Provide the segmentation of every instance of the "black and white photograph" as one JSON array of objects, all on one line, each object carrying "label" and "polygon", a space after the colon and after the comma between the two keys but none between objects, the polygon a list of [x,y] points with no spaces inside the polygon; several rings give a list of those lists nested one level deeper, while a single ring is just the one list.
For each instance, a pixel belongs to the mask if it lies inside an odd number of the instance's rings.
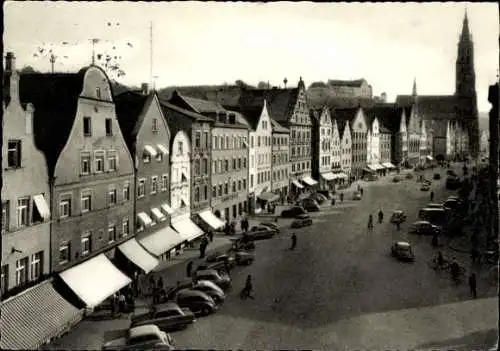
[{"label": "black and white photograph", "polygon": [[86,1],[8,1],[3,2],[3,110],[2,125],[0,349],[16,350],[498,350],[499,291],[498,242],[500,196],[498,107],[500,20],[497,2],[372,2]]}]

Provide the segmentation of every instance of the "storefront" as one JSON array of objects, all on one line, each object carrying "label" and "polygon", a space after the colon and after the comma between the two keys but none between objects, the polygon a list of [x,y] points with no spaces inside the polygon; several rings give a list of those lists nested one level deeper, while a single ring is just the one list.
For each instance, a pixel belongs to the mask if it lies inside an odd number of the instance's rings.
[{"label": "storefront", "polygon": [[153,270],[159,264],[159,260],[148,252],[135,238],[133,238],[118,246],[118,250],[115,250],[114,261],[117,267],[119,268],[130,277],[134,277],[135,273],[140,274],[144,273],[146,274]]},{"label": "storefront", "polygon": [[138,240],[141,245],[149,252],[160,260],[162,261],[167,260],[176,255],[177,251],[176,248],[182,244],[184,240],[172,227],[166,227],[158,231],[150,234]]},{"label": "storefront", "polygon": [[305,176],[301,178],[301,180],[306,186],[309,190],[312,190],[313,187],[319,183],[311,177],[309,176]]},{"label": "storefront", "polygon": [[257,202],[260,206],[262,208],[268,211],[269,211],[273,208],[273,204],[279,201],[281,197],[277,194],[271,192],[267,192],[265,191],[263,192],[257,196]]},{"label": "storefront", "polygon": [[121,271],[103,254],[99,255],[62,272],[58,274],[62,280],[87,308],[93,308],[100,304],[107,298],[127,285],[131,283],[131,279]]},{"label": "storefront", "polygon": [[171,225],[179,234],[182,238],[184,242],[188,242],[189,243],[194,241],[199,238],[205,234],[203,230],[199,227],[189,218],[184,218],[177,221],[171,223]]},{"label": "storefront", "polygon": [[[54,288],[51,281],[48,280],[21,293],[6,300],[1,302],[1,311],[0,326],[1,330],[0,347],[5,350],[35,350],[66,332],[74,325],[80,321],[84,312],[78,309],[61,296]],[[94,290],[98,287],[90,287]]]},{"label": "storefront", "polygon": [[363,178],[367,178],[373,175],[376,175],[377,172],[375,171],[377,170],[374,165],[370,164],[368,164],[363,170]]},{"label": "storefront", "polygon": [[323,190],[332,190],[332,192],[335,188],[335,184],[336,178],[333,172],[326,172],[320,174],[320,189]]},{"label": "storefront", "polygon": [[202,220],[200,224],[201,225],[205,227],[206,227],[207,231],[209,230],[218,231],[222,231],[225,225],[225,223],[209,210],[206,210],[199,213],[198,212],[198,217]]},{"label": "storefront", "polygon": [[386,174],[389,173],[396,171],[396,166],[389,162],[386,162],[382,163],[382,165],[385,169],[386,170]]}]

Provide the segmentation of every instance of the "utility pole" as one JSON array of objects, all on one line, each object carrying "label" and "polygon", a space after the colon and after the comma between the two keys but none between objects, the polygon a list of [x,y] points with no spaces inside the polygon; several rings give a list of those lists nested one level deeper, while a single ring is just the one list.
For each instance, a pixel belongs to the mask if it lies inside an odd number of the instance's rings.
[{"label": "utility pole", "polygon": [[498,236],[499,225],[498,221],[499,211],[498,209],[499,203],[497,192],[498,172],[499,162],[499,112],[498,107],[500,98],[499,91],[499,85],[498,82],[496,84],[489,87],[488,96],[488,101],[493,105],[489,113],[489,130],[490,134],[489,155],[489,166],[490,182],[489,201],[491,218],[488,242],[492,239]]},{"label": "utility pole", "polygon": [[57,57],[58,56],[56,56],[52,53],[51,52],[49,59],[49,60],[51,64],[51,71],[53,75],[54,72],[54,65],[56,61]]},{"label": "utility pole", "polygon": [[153,89],[154,82],[153,79],[153,24],[151,20],[150,25],[150,85]]}]

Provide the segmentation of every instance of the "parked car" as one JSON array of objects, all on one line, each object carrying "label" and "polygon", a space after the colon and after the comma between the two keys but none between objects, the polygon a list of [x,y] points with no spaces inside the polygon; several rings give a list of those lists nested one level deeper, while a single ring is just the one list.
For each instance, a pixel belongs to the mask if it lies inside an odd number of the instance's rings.
[{"label": "parked car", "polygon": [[236,263],[235,261],[235,257],[226,253],[217,252],[213,252],[206,257],[206,261],[212,268],[213,269],[218,269],[214,267],[218,267],[220,266],[225,268],[226,267],[232,268],[234,267]]},{"label": "parked car", "polygon": [[103,345],[102,350],[135,350],[139,349],[160,350],[174,350],[173,341],[172,337],[168,334],[162,331],[156,325],[150,324],[148,325],[143,325],[131,328],[127,330],[121,330],[113,332],[114,338]]},{"label": "parked car", "polygon": [[421,191],[429,191],[430,189],[430,185],[425,183],[423,183],[420,188]]},{"label": "parked car", "polygon": [[426,208],[434,208],[443,209],[445,208],[443,204],[431,203],[430,203],[426,205]]},{"label": "parked car", "polygon": [[178,291],[175,297],[175,301],[180,307],[189,308],[196,316],[201,315],[208,315],[215,312],[217,310],[217,306],[214,300],[210,296],[203,292],[189,289],[185,289]]},{"label": "parked car", "polygon": [[333,199],[334,195],[331,191],[327,190],[318,190],[317,193],[321,194],[325,197],[326,197],[327,200],[329,200]]},{"label": "parked car", "polygon": [[435,225],[441,226],[442,227],[448,224],[449,216],[449,211],[445,209],[441,208],[424,208],[419,211],[418,218],[421,220],[427,221]]},{"label": "parked car", "polygon": [[320,211],[320,207],[317,201],[313,199],[309,198],[307,198],[301,200],[301,206],[308,212],[316,212]]},{"label": "parked car", "polygon": [[[309,199],[315,200],[318,204],[321,204],[328,200],[327,199],[324,195],[323,195],[319,193],[314,193],[309,196]],[[304,208],[305,206],[307,210],[307,208],[305,205]]]},{"label": "parked car", "polygon": [[391,217],[390,222],[395,224],[398,223],[400,224],[406,221],[406,214],[401,210],[398,210],[394,211]]},{"label": "parked car", "polygon": [[456,190],[460,188],[461,186],[461,181],[459,177],[453,176],[448,176],[446,180],[446,188],[450,190]]},{"label": "parked car", "polygon": [[358,191],[354,192],[353,195],[352,200],[361,200],[362,198],[362,196],[360,192]]},{"label": "parked car", "polygon": [[195,316],[189,308],[182,308],[174,302],[167,302],[167,303],[156,305],[148,312],[131,316],[131,327],[134,327],[151,324],[155,325],[162,330],[176,330],[185,328],[196,320]]},{"label": "parked car", "polygon": [[291,228],[301,228],[303,227],[312,225],[313,221],[311,217],[308,215],[299,215],[298,218],[291,222]]},{"label": "parked car", "polygon": [[271,228],[266,226],[261,225],[259,226],[253,226],[250,231],[243,233],[243,237],[244,237],[248,240],[254,241],[261,240],[269,239],[273,237],[277,234],[277,230]]},{"label": "parked car", "polygon": [[459,201],[458,200],[453,198],[449,198],[443,203],[444,207],[448,208],[452,210],[457,210],[460,205]]},{"label": "parked car", "polygon": [[275,230],[279,233],[280,229],[278,225],[275,222],[271,222],[267,221],[265,222],[261,222],[260,224],[261,226],[265,226]]},{"label": "parked car", "polygon": [[441,174],[439,173],[434,173],[433,175],[433,179],[436,180],[440,180],[441,178]]},{"label": "parked car", "polygon": [[405,176],[406,179],[413,179],[413,177],[414,177],[412,173],[407,173]]},{"label": "parked car", "polygon": [[401,180],[402,179],[398,176],[394,176],[393,178],[393,182],[395,183],[399,183]]},{"label": "parked car", "polygon": [[221,289],[225,291],[231,287],[231,279],[228,274],[224,274],[213,269],[209,269],[205,270],[201,270],[194,272],[194,281],[205,280],[211,281],[220,287]]},{"label": "parked car", "polygon": [[414,261],[415,257],[411,246],[409,242],[403,241],[397,241],[392,244],[391,248],[391,252],[392,256],[401,261],[412,262]]},{"label": "parked car", "polygon": [[299,215],[308,213],[307,212],[303,207],[298,206],[295,206],[291,208],[286,210],[283,210],[281,214],[281,217],[288,218],[295,218]]},{"label": "parked car", "polygon": [[425,221],[415,221],[410,227],[409,232],[415,234],[426,235],[441,234],[442,230],[439,226],[429,223],[431,222]]}]

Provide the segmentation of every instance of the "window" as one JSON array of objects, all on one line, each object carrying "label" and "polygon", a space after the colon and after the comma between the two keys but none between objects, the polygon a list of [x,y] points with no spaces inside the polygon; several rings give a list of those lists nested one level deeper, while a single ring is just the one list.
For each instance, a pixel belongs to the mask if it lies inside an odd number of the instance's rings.
[{"label": "window", "polygon": [[81,256],[85,256],[89,254],[91,251],[91,233],[89,232],[85,232],[81,239]]},{"label": "window", "polygon": [[101,92],[100,87],[96,87],[96,97],[97,99],[101,99]]},{"label": "window", "polygon": [[8,143],[8,167],[11,168],[17,168],[21,167],[21,141],[19,140],[9,140]]},{"label": "window", "polygon": [[205,131],[204,134],[204,145],[205,149],[208,149],[209,147],[209,135],[208,131]]},{"label": "window", "polygon": [[104,152],[100,151],[97,151],[95,154],[95,171],[96,173],[100,173],[104,171]]},{"label": "window", "polygon": [[222,196],[223,192],[223,187],[222,185],[218,185],[218,196]]},{"label": "window", "polygon": [[91,211],[91,194],[88,192],[82,192],[81,197],[81,212],[84,213]]},{"label": "window", "polygon": [[167,174],[163,174],[162,176],[161,189],[163,191],[167,191],[168,187],[168,176]]},{"label": "window", "polygon": [[150,163],[151,161],[151,156],[148,152],[144,151],[144,153],[142,155],[142,162],[146,163]]},{"label": "window", "polygon": [[199,202],[200,200],[200,189],[201,188],[197,187],[196,186],[194,196],[194,200],[195,202]]},{"label": "window", "polygon": [[34,281],[38,279],[42,276],[43,268],[43,251],[41,251],[36,253],[31,256],[31,280]]},{"label": "window", "polygon": [[202,162],[202,167],[203,173],[204,175],[208,175],[209,174],[208,169],[208,159],[203,159]]},{"label": "window", "polygon": [[260,147],[261,145],[261,138],[259,135],[257,138],[257,147]]},{"label": "window", "polygon": [[157,118],[152,118],[152,131],[153,133],[157,133],[158,131],[158,122]]},{"label": "window", "polygon": [[200,175],[200,159],[196,159],[195,162],[195,175]]},{"label": "window", "polygon": [[243,159],[243,168],[246,169],[247,165],[247,160],[245,156]]},{"label": "window", "polygon": [[226,159],[224,162],[224,171],[227,172],[229,171],[229,160]]},{"label": "window", "polygon": [[224,193],[226,196],[229,192],[229,184],[226,182],[224,185]]},{"label": "window", "polygon": [[243,179],[242,182],[242,190],[245,191],[247,187],[246,184],[246,179]]},{"label": "window", "polygon": [[240,180],[238,180],[238,191],[242,191],[241,190],[242,181]]},{"label": "window", "polygon": [[23,226],[27,226],[29,223],[29,213],[30,199],[31,198],[27,197],[26,198],[22,198],[18,200],[17,215],[17,222],[19,227]]},{"label": "window", "polygon": [[122,237],[124,237],[128,235],[129,233],[129,220],[128,218],[124,218],[122,221]]},{"label": "window", "polygon": [[254,136],[251,136],[250,140],[251,148],[254,148]]},{"label": "window", "polygon": [[212,188],[212,196],[214,199],[217,195],[217,188],[218,187],[214,186]]},{"label": "window", "polygon": [[201,146],[201,134],[200,132],[196,132],[195,137],[195,146],[196,148],[200,148]]},{"label": "window", "polygon": [[111,172],[116,171],[117,163],[117,158],[116,151],[114,150],[109,150],[108,153],[108,172]]},{"label": "window", "polygon": [[232,163],[233,168],[232,168],[233,170],[237,169],[237,159],[235,158],[233,158]]},{"label": "window", "polygon": [[112,224],[108,224],[108,243],[112,243],[112,242],[116,241],[116,227],[114,223],[110,223]]},{"label": "window", "polygon": [[110,188],[108,191],[108,204],[111,206],[116,204],[117,202],[117,193],[116,188]]},{"label": "window", "polygon": [[111,118],[106,118],[105,121],[105,128],[106,136],[111,136],[113,135],[112,130],[112,122]]},{"label": "window", "polygon": [[162,152],[158,152],[156,156],[156,161],[158,162],[162,162],[163,160],[163,154]]},{"label": "window", "polygon": [[253,187],[254,185],[254,175],[252,175],[254,174],[250,175],[250,187]]},{"label": "window", "polygon": [[130,200],[130,184],[129,182],[125,182],[124,184],[123,191],[123,200],[126,201]]},{"label": "window", "polygon": [[220,136],[220,141],[221,149],[225,149],[225,144],[224,140],[225,141],[224,137]]},{"label": "window", "polygon": [[206,185],[204,185],[204,189],[203,192],[204,196],[203,199],[206,200],[208,199],[208,186]]},{"label": "window", "polygon": [[90,152],[82,152],[81,155],[81,173],[82,175],[89,174],[91,171],[91,157]]},{"label": "window", "polygon": [[9,201],[3,201],[2,204],[2,232],[10,230],[9,229],[9,205],[10,205]]},{"label": "window", "polygon": [[157,176],[152,176],[151,179],[151,194],[155,194],[157,193],[158,185]]},{"label": "window", "polygon": [[241,158],[238,158],[238,169],[241,169],[242,165],[242,161]]},{"label": "window", "polygon": [[235,193],[237,188],[237,184],[236,181],[233,181],[232,186],[232,192]]},{"label": "window", "polygon": [[62,195],[60,199],[59,206],[59,218],[65,218],[71,216],[71,195]]},{"label": "window", "polygon": [[92,135],[91,128],[91,118],[89,117],[84,117],[83,120],[83,132],[84,136],[90,136]]},{"label": "window", "polygon": [[9,279],[7,278],[9,277],[8,270],[8,265],[3,265],[1,268],[1,275],[0,286],[1,294],[3,295],[8,289],[8,283]]},{"label": "window", "polygon": [[28,280],[28,257],[26,257],[16,261],[16,285],[24,285]]},{"label": "window", "polygon": [[138,184],[138,197],[140,198],[145,196],[145,179],[139,179]]},{"label": "window", "polygon": [[217,162],[218,161],[214,160],[212,166],[212,174],[216,174],[217,170]]}]

